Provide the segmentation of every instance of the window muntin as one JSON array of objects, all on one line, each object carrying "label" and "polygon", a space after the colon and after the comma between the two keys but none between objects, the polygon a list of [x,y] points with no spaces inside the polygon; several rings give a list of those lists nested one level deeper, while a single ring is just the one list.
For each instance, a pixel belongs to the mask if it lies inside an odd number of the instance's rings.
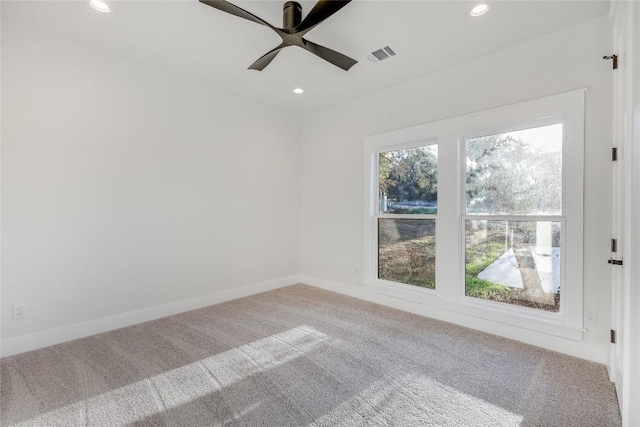
[{"label": "window muntin", "polygon": [[378,194],[376,230],[377,246],[377,279],[430,289],[435,289],[435,238],[437,203],[437,181],[438,145],[433,143],[394,150],[379,152],[377,156],[377,182]]}]

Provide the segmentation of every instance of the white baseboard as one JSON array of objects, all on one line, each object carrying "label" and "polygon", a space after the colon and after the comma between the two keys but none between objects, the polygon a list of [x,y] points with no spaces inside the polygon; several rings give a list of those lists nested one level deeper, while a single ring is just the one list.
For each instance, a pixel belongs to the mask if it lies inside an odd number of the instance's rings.
[{"label": "white baseboard", "polygon": [[382,305],[431,318],[444,321],[480,331],[507,338],[579,358],[603,364],[607,364],[608,349],[591,344],[558,337],[502,323],[476,317],[453,311],[438,308],[392,297],[365,290],[362,286],[348,285],[302,274],[299,279],[301,283]]},{"label": "white baseboard", "polygon": [[74,340],[125,327],[205,307],[240,298],[292,285],[300,282],[300,276],[296,275],[278,279],[242,286],[192,298],[99,319],[18,337],[8,339],[0,341],[0,357],[6,357]]},{"label": "white baseboard", "polygon": [[607,364],[608,349],[582,342],[578,342],[516,327],[455,312],[395,298],[364,290],[362,287],[344,284],[306,275],[295,275],[268,281],[239,287],[136,311],[130,312],[1,341],[0,346],[0,357],[6,357],[141,323],[272,290],[299,283],[304,283],[308,285],[375,303],[496,335],[599,363]]}]

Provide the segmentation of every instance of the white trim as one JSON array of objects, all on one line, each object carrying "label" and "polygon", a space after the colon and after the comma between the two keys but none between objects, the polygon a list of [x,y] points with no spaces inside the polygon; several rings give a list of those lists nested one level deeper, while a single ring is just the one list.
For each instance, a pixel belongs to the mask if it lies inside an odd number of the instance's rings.
[{"label": "white trim", "polygon": [[243,286],[192,298],[99,319],[23,336],[2,340],[1,345],[2,357],[6,357],[62,343],[150,321],[233,300],[292,285],[299,283],[301,277],[297,275],[272,280]]},{"label": "white trim", "polygon": [[437,138],[421,138],[423,139],[408,141],[403,141],[393,145],[382,145],[378,147],[376,154],[379,154],[385,152],[398,151],[415,148],[419,148],[426,147],[438,144]]},{"label": "white trim", "polygon": [[[518,129],[519,125],[531,121],[518,114],[514,114],[511,110],[517,108],[526,108],[534,116],[531,120],[538,120],[544,124],[546,119],[552,119],[565,114],[562,108],[555,112],[549,110],[548,104],[572,100],[576,101],[576,95],[586,93],[589,88],[581,88],[575,90],[491,109],[449,118],[390,131],[365,137],[366,141],[376,150],[381,150],[389,144],[389,137],[393,136],[395,142],[390,146],[394,147],[403,144],[419,144],[420,141],[437,140],[439,135],[444,131],[465,135],[477,129],[483,129],[488,132],[492,129],[496,129],[498,125],[491,127],[487,126],[487,119],[497,123],[514,124],[508,128]],[[465,126],[466,129],[460,130],[458,127],[462,121],[468,121],[470,126]],[[505,121],[503,117],[505,113],[515,119]]]},{"label": "white trim", "polygon": [[377,214],[375,219],[407,219],[428,220],[437,220],[437,214],[393,214],[385,213],[383,214]]},{"label": "white trim", "polygon": [[[582,341],[583,334],[586,330],[579,327],[572,327],[567,325],[563,316],[559,314],[528,309],[501,303],[462,296],[458,299],[447,299],[439,295],[434,290],[398,283],[386,283],[382,281],[363,284],[363,291],[430,307],[465,316],[469,316],[516,327],[578,342]],[[454,320],[447,320],[456,323]]]},{"label": "white trim", "polygon": [[[619,224],[623,235],[614,237],[620,238],[618,255],[624,256],[624,269],[614,269],[611,274],[619,274],[621,281],[613,289],[620,292],[620,300],[616,302],[616,294],[612,294],[612,327],[617,329],[618,344],[611,345],[610,365],[610,373],[616,385],[622,418],[622,424],[626,426],[640,426],[640,372],[638,361],[640,356],[640,281],[640,199],[640,7],[636,1],[611,1],[610,17],[614,18],[613,53],[618,54],[619,68],[612,74],[614,86],[614,116],[613,129],[614,145],[617,145],[619,154],[618,168],[623,168],[620,184],[623,188],[619,195],[623,201],[621,209],[613,218],[614,232]],[[624,99],[618,99],[618,92],[625,95]]]},{"label": "white trim", "polygon": [[[364,268],[363,275],[364,289],[449,311],[485,318],[489,320],[578,341],[583,340],[583,238],[584,144],[584,113],[586,88],[498,108],[424,124],[366,137],[364,145],[364,186],[365,194],[364,225]],[[508,307],[488,301],[470,301],[464,295],[464,247],[464,211],[461,196],[464,192],[464,136],[476,136],[484,132],[508,131],[559,122],[563,123],[564,138],[563,149],[563,211],[561,215],[543,216],[544,220],[563,220],[563,256],[561,316],[516,306]],[[422,141],[433,141],[438,144],[438,202],[436,244],[436,290],[426,293],[419,289],[411,290],[399,285],[392,286],[377,279],[376,262],[377,174],[377,153],[396,147],[415,146]],[[523,220],[532,220],[537,216],[523,216]]]},{"label": "white trim", "polygon": [[[640,225],[638,221],[640,217],[640,5],[636,2],[626,2],[634,4],[627,4],[630,23],[628,40],[630,56],[631,104],[630,118],[632,131],[630,138],[631,152],[630,167],[633,172],[627,178],[630,195],[629,206],[629,216],[631,223],[628,232],[630,238],[629,246],[626,250],[627,257],[625,262],[630,262],[629,277],[629,292],[626,311],[629,315],[626,319],[628,335],[625,360],[626,366],[625,374],[627,386],[624,392],[629,402],[640,402],[640,367],[638,363],[640,359],[640,306]],[[630,425],[640,425],[640,405],[629,404],[622,414],[623,423]]]},{"label": "white trim", "polygon": [[474,220],[501,221],[529,221],[533,222],[540,221],[556,222],[560,222],[564,220],[563,216],[550,215],[546,216],[532,215],[528,216],[522,215],[497,215],[475,214],[467,214],[465,217],[466,220]]},{"label": "white trim", "polygon": [[302,283],[319,288],[411,313],[451,323],[468,328],[514,340],[564,354],[602,364],[606,362],[608,348],[604,347],[554,336],[539,332],[521,328],[516,326],[490,320],[441,308],[387,296],[365,290],[360,286],[348,285],[303,274],[300,279]]}]

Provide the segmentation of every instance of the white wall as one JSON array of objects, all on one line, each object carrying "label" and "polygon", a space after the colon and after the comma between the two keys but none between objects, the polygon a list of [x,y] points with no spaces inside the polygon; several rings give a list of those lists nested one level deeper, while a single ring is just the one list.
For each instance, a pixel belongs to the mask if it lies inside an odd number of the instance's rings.
[{"label": "white wall", "polygon": [[[609,18],[601,18],[423,78],[414,82],[305,118],[302,123],[302,204],[301,271],[306,282],[489,331],[602,362],[606,361],[610,311],[608,252],[610,235],[610,167],[612,84],[611,64],[601,58],[612,49],[612,30]],[[456,116],[555,94],[585,87],[589,88],[586,97],[585,184],[584,305],[598,310],[598,324],[584,334],[584,345],[498,325],[483,324],[477,320],[400,303],[388,297],[373,296],[362,290],[363,243],[363,138],[368,135]],[[392,66],[393,59],[376,66]]]},{"label": "white wall", "polygon": [[[603,18],[488,56],[390,90],[302,119],[301,129],[291,125],[294,118],[87,47],[5,21],[2,25],[2,280],[1,298],[2,341],[172,302],[237,289],[250,284],[294,276],[301,268],[304,279],[313,284],[334,286],[336,290],[391,304],[391,298],[366,296],[361,285],[363,258],[363,137],[373,134],[586,87],[585,266],[585,306],[598,309],[598,324],[585,333],[585,349],[567,349],[561,339],[550,340],[543,335],[519,337],[520,331],[494,325],[483,329],[603,362],[606,354],[610,309],[608,253],[610,209],[611,64],[600,58],[611,51],[611,23]],[[410,306],[400,307],[482,329],[479,323]],[[11,304],[25,303],[28,318],[11,321]]]},{"label": "white wall", "polygon": [[[84,46],[5,21],[2,25],[2,313],[2,340],[10,339],[92,320],[290,276],[296,277],[299,270],[299,129],[291,116],[221,93]],[[11,321],[11,306],[16,303],[26,304],[28,318]]]}]

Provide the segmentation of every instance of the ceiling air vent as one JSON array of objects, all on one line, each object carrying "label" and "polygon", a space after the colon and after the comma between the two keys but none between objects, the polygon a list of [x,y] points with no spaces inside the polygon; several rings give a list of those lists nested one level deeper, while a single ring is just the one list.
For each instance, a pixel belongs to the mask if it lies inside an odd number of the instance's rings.
[{"label": "ceiling air vent", "polygon": [[396,55],[396,54],[388,45],[382,48],[374,51],[365,55],[368,60],[374,63],[376,63],[384,60]]}]

